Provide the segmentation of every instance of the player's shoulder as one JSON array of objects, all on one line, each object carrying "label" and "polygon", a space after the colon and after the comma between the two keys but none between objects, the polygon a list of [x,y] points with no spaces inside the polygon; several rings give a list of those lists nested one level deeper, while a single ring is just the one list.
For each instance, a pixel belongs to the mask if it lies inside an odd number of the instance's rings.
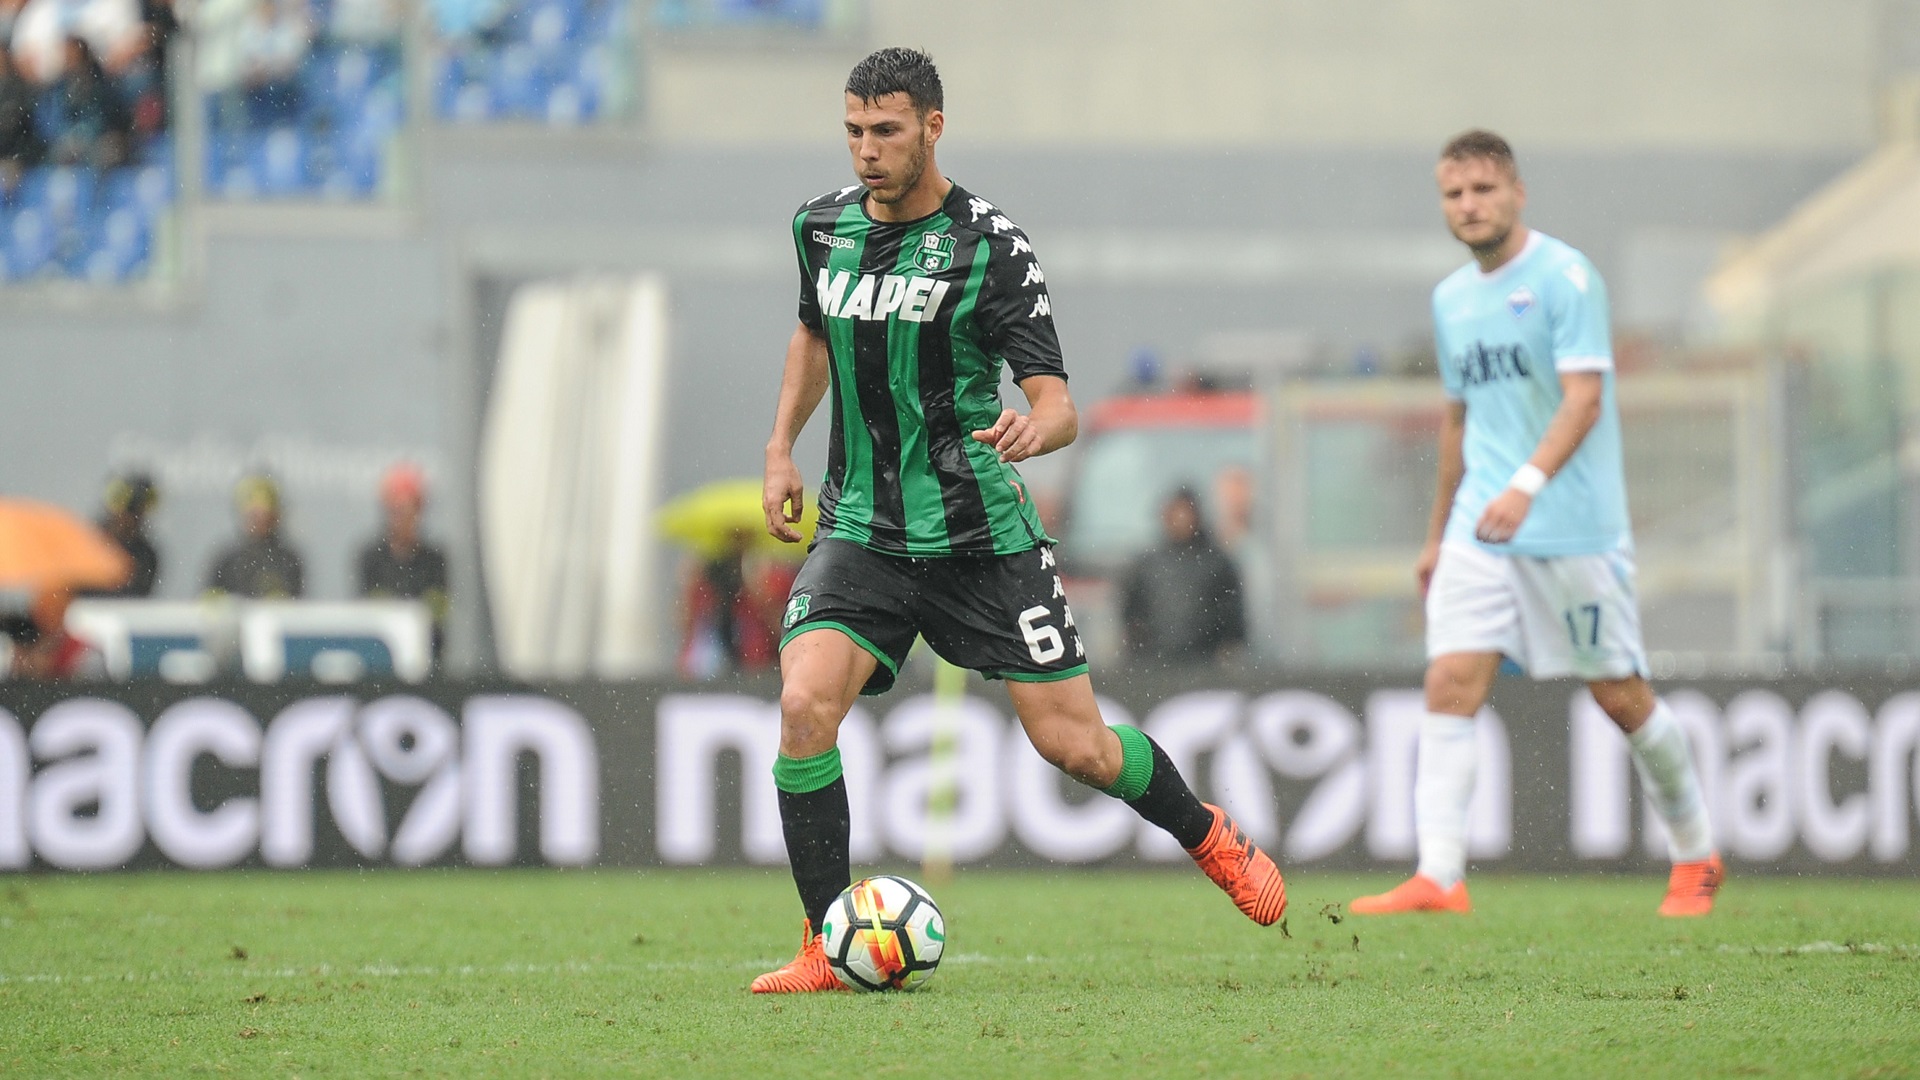
[{"label": "player's shoulder", "polygon": [[816,211],[829,208],[842,207],[858,201],[863,195],[863,185],[856,183],[820,194],[802,204],[795,210],[794,215],[796,220]]},{"label": "player's shoulder", "polygon": [[1565,242],[1536,230],[1537,244],[1530,275],[1551,290],[1570,290],[1579,294],[1591,293],[1601,282],[1600,275],[1591,260],[1580,250]]},{"label": "player's shoulder", "polygon": [[1011,244],[1016,236],[1024,246],[1026,239],[1025,231],[1000,207],[987,199],[954,184],[942,206],[942,210],[954,223],[957,230],[974,233],[1001,244]]},{"label": "player's shoulder", "polygon": [[1476,263],[1470,260],[1441,280],[1433,289],[1432,296],[1436,308],[1450,298],[1458,295],[1480,282],[1482,278]]}]

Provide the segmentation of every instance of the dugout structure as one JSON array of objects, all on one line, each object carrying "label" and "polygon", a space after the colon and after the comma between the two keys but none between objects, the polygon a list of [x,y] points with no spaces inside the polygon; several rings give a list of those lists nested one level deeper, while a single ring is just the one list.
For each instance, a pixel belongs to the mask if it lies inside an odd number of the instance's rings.
[{"label": "dugout structure", "polygon": [[[1656,675],[1721,670],[1778,670],[1792,617],[1793,543],[1780,507],[1789,463],[1781,431],[1780,379],[1758,365],[1745,371],[1624,374],[1617,381],[1630,509],[1638,556],[1640,598],[1646,641]],[[1268,522],[1273,588],[1284,631],[1277,652],[1293,665],[1354,669],[1416,667],[1424,662],[1424,616],[1413,574],[1434,499],[1437,438],[1446,401],[1432,379],[1297,381],[1275,388],[1267,433]]]}]

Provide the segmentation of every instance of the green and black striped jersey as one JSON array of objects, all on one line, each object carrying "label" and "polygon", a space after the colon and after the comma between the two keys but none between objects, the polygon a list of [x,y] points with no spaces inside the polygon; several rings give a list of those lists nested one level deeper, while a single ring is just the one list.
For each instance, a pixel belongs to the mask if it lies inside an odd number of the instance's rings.
[{"label": "green and black striped jersey", "polygon": [[879,552],[917,557],[1012,554],[1049,542],[1019,474],[970,433],[993,426],[1002,408],[998,390],[1004,363],[1017,381],[1036,375],[1066,376],[1043,274],[1024,233],[996,207],[954,185],[937,213],[908,223],[876,222],[864,212],[864,187],[855,185],[817,197],[797,210],[793,226],[801,276],[799,319],[827,342],[831,360],[829,459],[820,493],[817,537],[848,540]]}]

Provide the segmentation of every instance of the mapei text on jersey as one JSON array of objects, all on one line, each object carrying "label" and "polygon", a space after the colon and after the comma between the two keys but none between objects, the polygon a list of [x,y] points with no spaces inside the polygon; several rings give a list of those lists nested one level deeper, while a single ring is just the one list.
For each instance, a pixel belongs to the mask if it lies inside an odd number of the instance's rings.
[{"label": "mapei text on jersey", "polygon": [[925,323],[934,319],[950,286],[949,282],[922,276],[862,274],[856,281],[850,271],[831,273],[824,267],[818,273],[816,288],[820,309],[828,317],[877,321],[896,315],[904,321]]}]

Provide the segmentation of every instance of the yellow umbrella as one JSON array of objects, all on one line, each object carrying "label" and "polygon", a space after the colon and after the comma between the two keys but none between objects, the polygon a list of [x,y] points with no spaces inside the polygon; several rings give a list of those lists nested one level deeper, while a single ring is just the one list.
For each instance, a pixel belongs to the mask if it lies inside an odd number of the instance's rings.
[{"label": "yellow umbrella", "polygon": [[[762,482],[757,479],[740,478],[714,482],[670,500],[659,512],[659,527],[663,535],[705,557],[714,557],[728,552],[736,536],[745,536],[751,551],[799,558],[805,554],[805,543],[786,544],[767,534],[761,504]],[[817,517],[813,491],[809,489],[801,522],[795,528],[805,540],[811,540]]]},{"label": "yellow umbrella", "polygon": [[111,588],[124,583],[133,571],[130,557],[90,523],[57,506],[28,500],[0,499],[0,588],[24,589],[35,592],[56,588]]}]

